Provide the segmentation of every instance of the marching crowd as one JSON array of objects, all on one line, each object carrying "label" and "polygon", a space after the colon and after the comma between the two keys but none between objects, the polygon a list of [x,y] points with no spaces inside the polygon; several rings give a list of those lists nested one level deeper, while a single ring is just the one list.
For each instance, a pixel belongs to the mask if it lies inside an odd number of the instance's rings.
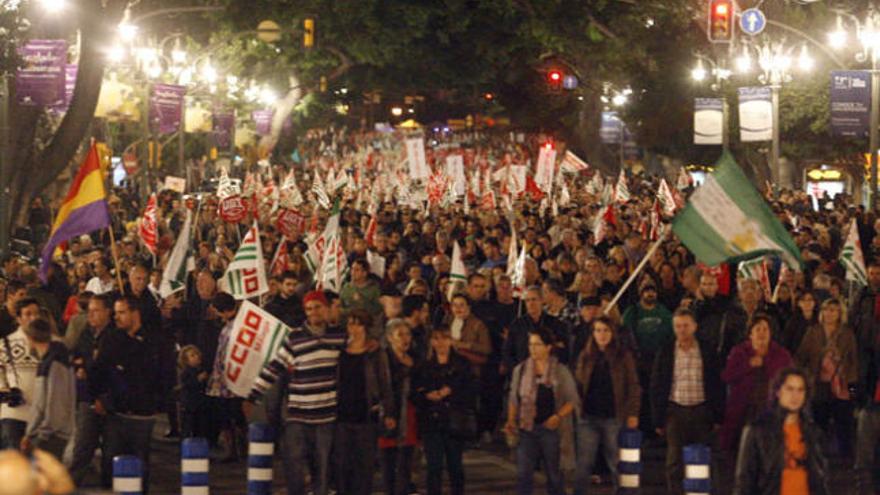
[{"label": "marching crowd", "polygon": [[[804,193],[781,191],[767,200],[800,249],[805,264],[797,271],[768,256],[757,276],[734,265],[704,266],[664,226],[655,201],[659,178],[630,176],[626,200],[596,185],[592,170],[558,175],[555,194],[536,188],[531,177],[518,186],[496,171],[536,156],[540,136],[462,136],[429,142],[427,163],[437,169],[448,154],[461,153],[465,170],[482,170],[484,181],[465,178],[461,197],[451,199],[454,179],[439,194],[410,188],[395,174],[394,138],[329,130],[311,133],[298,147],[297,184],[311,185],[317,170],[347,170],[345,186],[323,192],[338,203],[346,274],[337,291],[317,287],[307,254],[330,209],[313,190],[293,185],[305,199],[287,205],[303,219],[293,233],[275,224],[279,205],[262,203],[280,195],[256,188],[245,221],[227,222],[209,191],[188,198],[166,191],[158,196],[158,248],[152,257],[137,238],[140,203],[132,191],[118,188],[108,200],[117,244],[103,230],[71,240],[41,281],[34,263],[15,254],[2,263],[4,307],[0,308],[0,440],[2,448],[44,451],[64,460],[76,486],[95,478],[109,488],[114,455],[131,454],[142,458],[148,481],[153,430],[158,415],[168,415],[171,436],[208,438],[215,460],[231,461],[244,456],[246,423],[259,414],[277,427],[288,494],[370,494],[376,466],[381,466],[382,487],[387,494],[443,493],[444,473],[453,495],[467,492],[463,450],[505,438],[516,456],[518,494],[532,493],[537,466],[545,475],[547,493],[588,493],[598,472],[617,484],[618,436],[622,430],[641,430],[646,441],[664,445],[667,493],[682,493],[684,445],[712,445],[717,492],[743,494],[826,494],[831,470],[852,470],[859,494],[873,493],[880,425],[880,221],[842,195],[822,199],[818,212]],[[257,377],[249,397],[238,397],[227,387],[225,362],[240,302],[228,292],[223,275],[252,217],[259,221],[260,243],[271,274],[269,294],[260,298],[260,306],[293,329]],[[181,224],[194,213],[192,263],[185,288],[161,298],[164,267]],[[849,284],[838,256],[854,219],[867,263],[867,286]],[[252,176],[280,177],[278,167],[262,166]],[[31,213],[35,221],[53,216],[39,203]],[[98,449],[102,460],[97,478],[88,476]],[[473,190],[488,185],[498,196],[487,200]],[[675,193],[685,197],[694,187],[684,181]],[[633,283],[621,292],[626,280],[638,270]],[[221,172],[203,168],[206,179]]]}]

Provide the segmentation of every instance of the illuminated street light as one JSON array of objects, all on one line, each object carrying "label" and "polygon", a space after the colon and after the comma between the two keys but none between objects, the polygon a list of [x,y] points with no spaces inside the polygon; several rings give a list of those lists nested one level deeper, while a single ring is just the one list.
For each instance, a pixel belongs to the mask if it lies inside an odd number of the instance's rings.
[{"label": "illuminated street light", "polygon": [[260,92],[259,97],[260,101],[264,104],[268,106],[272,106],[277,102],[278,98],[277,94],[269,87],[264,87]]},{"label": "illuminated street light", "polygon": [[122,46],[118,45],[114,45],[107,50],[107,58],[109,62],[113,64],[117,64],[121,62],[125,58],[126,50]]},{"label": "illuminated street light", "polygon": [[65,9],[67,4],[66,0],[41,0],[40,3],[42,7],[47,13],[51,14],[55,14],[60,12]]},{"label": "illuminated street light", "polygon": [[391,110],[391,114],[396,117],[398,117],[402,115],[403,113],[403,109],[400,107],[392,107]]},{"label": "illuminated street light", "polygon": [[613,105],[617,107],[621,107],[625,105],[628,101],[628,97],[622,93],[621,93],[614,95],[611,100]]},{"label": "illuminated street light", "polygon": [[706,71],[703,64],[701,59],[697,61],[697,66],[693,69],[691,73],[694,80],[699,82],[705,79],[706,75]]},{"label": "illuminated street light", "polygon": [[217,70],[211,65],[210,61],[206,61],[202,69],[202,76],[205,81],[210,84],[216,83],[218,76]]}]

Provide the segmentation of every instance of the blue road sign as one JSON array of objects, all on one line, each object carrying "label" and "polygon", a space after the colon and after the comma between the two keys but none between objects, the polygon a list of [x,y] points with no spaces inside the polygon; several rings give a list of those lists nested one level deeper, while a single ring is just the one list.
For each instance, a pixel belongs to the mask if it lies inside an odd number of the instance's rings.
[{"label": "blue road sign", "polygon": [[767,22],[765,14],[760,10],[756,8],[750,8],[742,12],[740,19],[740,26],[743,32],[748,35],[753,36],[760,34],[765,29]]}]

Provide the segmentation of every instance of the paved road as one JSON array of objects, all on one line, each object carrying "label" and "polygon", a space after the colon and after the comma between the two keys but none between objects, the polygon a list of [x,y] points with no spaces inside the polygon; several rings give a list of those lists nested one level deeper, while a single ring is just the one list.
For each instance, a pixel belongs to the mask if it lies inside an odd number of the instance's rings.
[{"label": "paved road", "polygon": [[[505,447],[499,444],[487,449],[471,449],[465,453],[466,493],[471,494],[515,494],[516,467]],[[156,441],[152,464],[153,473],[152,494],[179,494],[180,469],[178,444],[172,442]],[[245,493],[246,472],[244,462],[213,463],[211,467],[211,494],[216,495],[240,495]],[[662,470],[664,451],[662,447],[649,445],[643,451],[644,472],[642,477],[643,495],[660,495],[665,493]],[[839,495],[853,493],[851,486],[851,474],[839,466],[834,470],[832,494]],[[279,463],[275,463],[275,493],[283,495],[283,472]],[[598,495],[610,495],[612,491],[610,485],[592,486],[590,493]],[[536,477],[535,493],[544,493],[544,478],[539,473]],[[419,468],[416,478],[419,486],[424,491],[423,469]],[[84,494],[100,494],[107,493],[85,487]],[[374,489],[380,489],[378,470]],[[98,478],[90,477],[86,484],[95,482]]]}]

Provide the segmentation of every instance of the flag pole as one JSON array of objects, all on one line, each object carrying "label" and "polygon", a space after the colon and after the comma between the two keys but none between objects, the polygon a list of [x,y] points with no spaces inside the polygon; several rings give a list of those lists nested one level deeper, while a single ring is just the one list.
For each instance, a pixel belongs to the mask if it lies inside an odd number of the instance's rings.
[{"label": "flag pole", "polygon": [[607,315],[611,309],[618,301],[634,280],[647,264],[652,256],[664,241],[671,228],[667,227],[661,234],[645,255],[639,264],[603,311],[603,315]]},{"label": "flag pole", "polygon": [[117,280],[119,287],[120,292],[124,297],[125,293],[119,263],[117,251],[115,237],[112,226],[112,222],[107,228],[110,237],[111,245],[111,252],[114,262]]}]

